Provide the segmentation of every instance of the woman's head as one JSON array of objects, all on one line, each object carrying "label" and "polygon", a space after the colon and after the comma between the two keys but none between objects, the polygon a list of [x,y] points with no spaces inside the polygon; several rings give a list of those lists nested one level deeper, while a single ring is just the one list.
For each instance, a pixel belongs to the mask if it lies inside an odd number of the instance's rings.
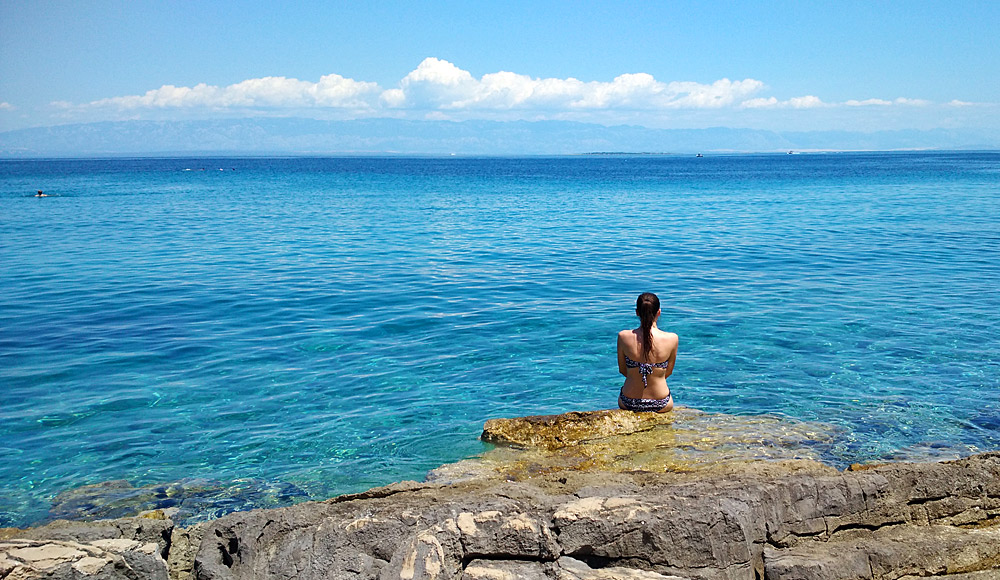
[{"label": "woman's head", "polygon": [[636,302],[636,313],[639,318],[642,332],[642,353],[644,358],[648,358],[652,348],[652,336],[651,329],[656,320],[660,310],[660,305],[657,295],[647,292],[639,295]]}]

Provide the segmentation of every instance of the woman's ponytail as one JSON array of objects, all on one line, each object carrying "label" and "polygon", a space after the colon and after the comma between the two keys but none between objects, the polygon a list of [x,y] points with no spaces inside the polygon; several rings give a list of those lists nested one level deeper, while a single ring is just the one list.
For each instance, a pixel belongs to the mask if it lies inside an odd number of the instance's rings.
[{"label": "woman's ponytail", "polygon": [[651,329],[656,320],[657,314],[660,309],[660,305],[657,295],[647,292],[640,295],[636,302],[636,313],[640,320],[642,335],[642,354],[643,360],[648,361],[650,353],[652,352],[652,336]]}]

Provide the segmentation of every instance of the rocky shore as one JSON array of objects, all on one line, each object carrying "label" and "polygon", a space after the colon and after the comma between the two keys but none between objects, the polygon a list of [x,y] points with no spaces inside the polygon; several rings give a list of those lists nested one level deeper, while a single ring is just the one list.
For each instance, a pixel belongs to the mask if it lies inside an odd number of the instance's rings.
[{"label": "rocky shore", "polygon": [[769,418],[730,419],[683,409],[668,416],[609,411],[489,421],[482,438],[499,446],[478,458],[435,469],[425,482],[403,482],[361,493],[281,508],[238,512],[185,528],[175,525],[170,510],[154,510],[138,516],[94,521],[58,521],[26,530],[0,530],[0,578],[216,580],[365,578],[497,580],[504,579],[602,580],[625,579],[825,580],[945,578],[949,580],[1000,579],[1000,453],[987,453],[950,461],[854,466],[842,472],[810,456],[828,437],[824,427]]}]

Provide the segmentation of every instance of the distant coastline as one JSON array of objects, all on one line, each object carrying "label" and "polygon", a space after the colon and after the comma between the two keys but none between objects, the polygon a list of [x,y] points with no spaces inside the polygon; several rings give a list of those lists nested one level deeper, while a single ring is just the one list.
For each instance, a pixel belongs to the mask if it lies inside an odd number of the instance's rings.
[{"label": "distant coastline", "polygon": [[0,158],[159,156],[283,156],[366,155],[654,155],[710,153],[761,153],[867,151],[1000,150],[1000,129],[947,129],[864,132],[840,131],[785,132],[742,128],[656,129],[632,125],[609,126],[567,121],[461,121],[407,121],[395,119],[370,119],[346,121],[324,121],[300,118],[252,118],[244,119],[179,121],[122,121],[29,128],[0,133]]},{"label": "distant coastline", "polygon": [[[142,160],[200,159],[204,160],[269,159],[393,159],[459,159],[574,158],[605,158],[627,157],[656,158],[764,156],[788,156],[788,151],[732,151],[724,150],[700,152],[662,152],[628,151],[552,153],[527,153],[523,154],[503,153],[473,153],[463,154],[348,151],[314,152],[264,152],[233,150],[216,151],[177,151],[65,153],[37,154],[0,152],[0,162],[57,160],[68,161],[127,160],[131,159]],[[1000,152],[1000,147],[994,148],[966,149],[929,148],[923,149],[829,149],[795,150],[795,155],[879,155],[935,153],[941,154],[986,153]]]}]

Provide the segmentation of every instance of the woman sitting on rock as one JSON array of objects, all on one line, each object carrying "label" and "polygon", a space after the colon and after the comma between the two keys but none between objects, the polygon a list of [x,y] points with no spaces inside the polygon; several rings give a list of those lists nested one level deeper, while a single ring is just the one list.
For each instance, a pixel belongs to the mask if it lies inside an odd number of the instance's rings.
[{"label": "woman sitting on rock", "polygon": [[673,401],[666,379],[672,374],[679,340],[676,334],[662,331],[657,326],[657,321],[661,313],[659,301],[655,294],[646,292],[640,295],[636,303],[636,313],[640,320],[640,328],[619,331],[617,341],[617,354],[619,371],[625,378],[618,401],[620,408],[633,411],[666,412],[673,408]]}]

